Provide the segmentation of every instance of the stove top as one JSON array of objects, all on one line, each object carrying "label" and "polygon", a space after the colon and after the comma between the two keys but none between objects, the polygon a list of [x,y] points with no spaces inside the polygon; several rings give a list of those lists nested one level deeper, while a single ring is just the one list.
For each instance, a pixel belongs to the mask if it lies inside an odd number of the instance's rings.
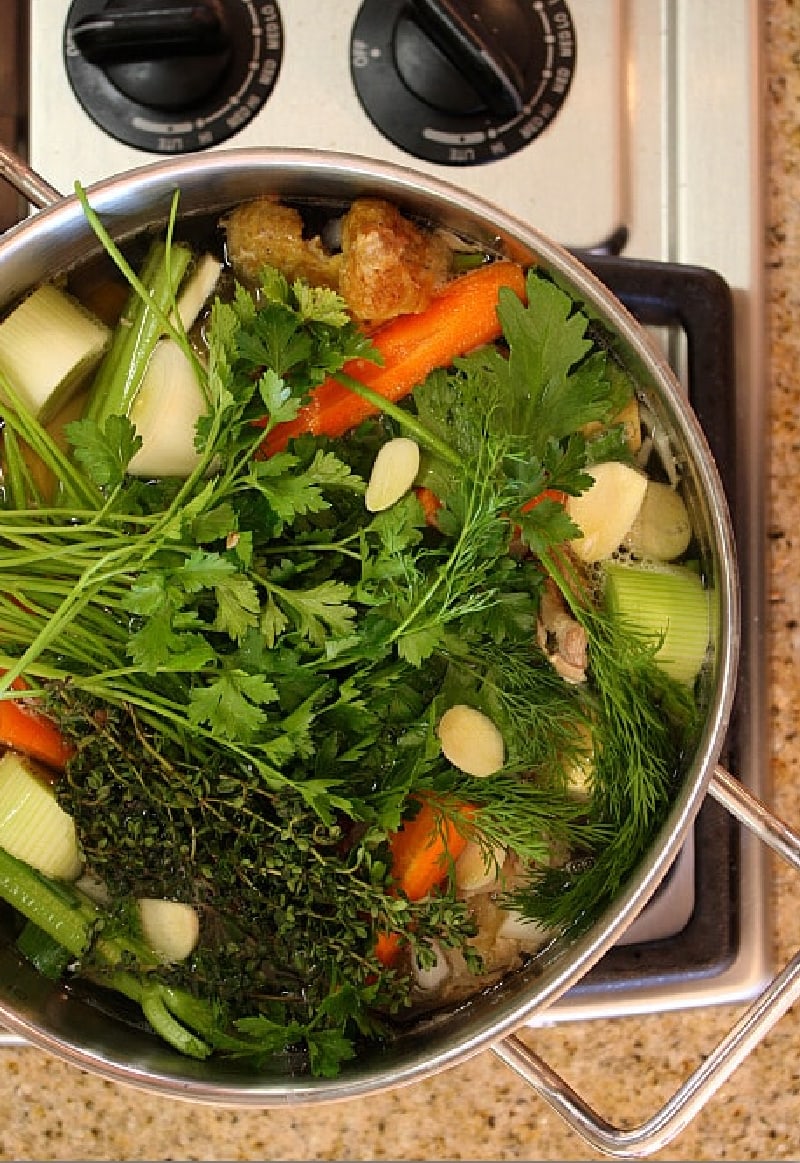
[{"label": "stove top", "polygon": [[[744,617],[741,673],[726,762],[759,796],[765,796],[766,746],[762,496],[763,396],[759,17],[757,0],[522,0],[506,5],[525,21],[524,52],[501,38],[489,20],[472,46],[475,9],[491,16],[498,0],[469,5],[412,0],[391,0],[277,0],[224,0],[230,23],[220,51],[219,29],[170,27],[176,54],[191,53],[202,62],[196,75],[186,74],[192,101],[165,82],[160,59],[144,75],[128,50],[150,8],[141,0],[28,0],[28,88],[23,146],[33,167],[63,191],[183,150],[267,146],[330,149],[376,157],[444,178],[502,207],[577,251],[656,334],[690,395],[721,465],[734,515],[740,557]],[[740,1000],[754,996],[769,974],[765,857],[761,848],[710,801],[665,883],[616,949],[546,1015],[547,1022]],[[207,86],[224,52],[233,82],[223,94]],[[426,65],[443,57],[451,74],[445,92],[432,82]],[[160,91],[157,107],[142,103],[143,92]],[[456,75],[451,64],[454,38],[459,44]],[[111,32],[103,18],[114,9]]]}]

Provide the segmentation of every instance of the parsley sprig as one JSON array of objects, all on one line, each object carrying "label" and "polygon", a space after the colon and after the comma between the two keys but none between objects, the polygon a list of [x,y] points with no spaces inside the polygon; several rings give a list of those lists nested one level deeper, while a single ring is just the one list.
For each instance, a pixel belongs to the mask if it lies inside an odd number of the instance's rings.
[{"label": "parsley sprig", "polygon": [[[76,819],[88,863],[110,887],[121,924],[136,895],[177,896],[203,909],[205,937],[190,970],[104,971],[106,983],[148,1008],[165,1028],[184,1019],[209,1047],[261,1061],[300,1048],[316,1072],[333,1073],[361,1039],[385,1035],[387,1019],[408,1003],[408,983],[376,963],[375,932],[402,929],[423,961],[433,939],[468,950],[473,921],[450,889],[416,903],[392,893],[386,839],[420,791],[476,806],[471,825],[482,844],[506,846],[539,868],[516,899],[530,915],[567,926],[594,915],[634,867],[666,811],[691,710],[645,652],[637,652],[582,594],[554,549],[578,531],[546,490],[580,493],[593,459],[625,455],[622,433],[608,426],[632,385],[591,337],[587,318],[565,293],[534,271],[528,277],[528,303],[502,293],[499,309],[507,349],[482,349],[431,375],[405,405],[384,405],[382,417],[340,442],[307,436],[266,460],[258,449],[270,427],[294,418],[313,386],[373,351],[336,294],[267,272],[256,295],[237,287],[228,301],[216,301],[206,327],[207,357],[192,356],[209,409],[197,428],[198,467],[183,481],[136,482],[125,470],[139,439],[125,415],[70,423],[67,452],[28,414],[7,383],[0,381],[9,479],[0,524],[0,698],[21,672],[55,712],[78,749],[57,794]],[[376,445],[397,428],[412,434],[423,446],[424,477],[442,501],[434,536],[413,493],[384,513],[368,514],[363,505],[364,480]],[[434,728],[442,710],[458,700],[483,708],[502,730],[508,766],[476,786],[453,772],[441,755]],[[585,689],[564,685],[535,646],[535,622],[545,571],[556,580],[590,636],[591,680]],[[598,777],[589,805],[568,794],[564,772],[587,730],[597,738]],[[24,440],[60,484],[50,502],[19,452]],[[86,209],[105,247],[135,287],[136,279],[87,204]],[[553,851],[571,851],[579,863],[548,871]]]}]

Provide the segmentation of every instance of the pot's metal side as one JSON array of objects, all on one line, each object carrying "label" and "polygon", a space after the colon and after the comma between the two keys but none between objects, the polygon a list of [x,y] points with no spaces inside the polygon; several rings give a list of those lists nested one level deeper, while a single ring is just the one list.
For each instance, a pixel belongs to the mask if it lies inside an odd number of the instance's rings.
[{"label": "pot's metal side", "polygon": [[[253,1077],[233,1062],[192,1062],[72,995],[51,986],[16,961],[12,950],[0,948],[0,1021],[41,1048],[113,1080],[196,1101],[261,1107],[349,1098],[417,1080],[463,1060],[512,1032],[576,983],[621,935],[657,888],[678,853],[703,798],[720,751],[733,701],[739,640],[738,587],[732,529],[720,481],[703,433],[662,355],[627,311],[573,256],[534,229],[452,186],[410,170],[351,156],[304,151],[232,150],[211,155],[195,155],[146,166],[93,186],[88,197],[114,238],[121,239],[165,222],[174,191],[180,189],[182,215],[214,213],[263,193],[346,202],[368,193],[394,201],[407,212],[438,223],[525,263],[538,262],[619,336],[625,356],[661,412],[679,450],[705,554],[704,566],[716,599],[712,664],[707,675],[705,724],[671,814],[629,887],[594,927],[578,939],[557,942],[546,958],[455,1011],[417,1024],[391,1046],[364,1056],[333,1080],[293,1076],[291,1062],[279,1063],[275,1073]],[[72,195],[9,231],[0,243],[0,309],[38,282],[67,270],[99,249],[76,198]]]}]

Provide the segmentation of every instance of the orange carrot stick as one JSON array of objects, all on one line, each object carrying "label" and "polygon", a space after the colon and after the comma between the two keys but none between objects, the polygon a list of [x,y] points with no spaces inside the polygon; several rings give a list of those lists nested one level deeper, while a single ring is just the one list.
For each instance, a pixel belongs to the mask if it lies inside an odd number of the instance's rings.
[{"label": "orange carrot stick", "polygon": [[[525,294],[525,274],[520,266],[509,261],[497,261],[477,268],[449,282],[421,313],[399,316],[377,329],[370,338],[384,360],[380,365],[358,358],[345,364],[342,374],[359,381],[391,402],[396,402],[411,392],[434,368],[450,366],[454,358],[499,337],[501,329],[497,313],[498,295],[501,287],[508,287],[522,299]],[[267,455],[283,450],[290,439],[305,433],[338,437],[378,412],[378,408],[330,377],[317,388],[294,420],[277,425],[265,438],[262,448]]]},{"label": "orange carrot stick", "polygon": [[[463,851],[467,843],[462,823],[445,816],[428,799],[422,799],[420,809],[413,818],[404,822],[399,829],[390,836],[389,845],[392,858],[392,876],[398,891],[402,891],[409,900],[416,901],[426,897],[447,878],[452,864]],[[393,964],[403,942],[402,934],[395,932],[377,934],[375,954],[380,962],[389,968]],[[460,813],[467,819],[471,813],[470,807],[464,804]]]},{"label": "orange carrot stick", "polygon": [[423,799],[419,810],[413,818],[405,821],[391,837],[389,843],[392,859],[392,876],[399,889],[412,901],[421,900],[446,879],[453,861],[457,859],[468,841],[463,832],[463,825],[444,815],[427,799]]},{"label": "orange carrot stick", "polygon": [[[34,708],[29,700],[14,701],[3,699],[0,703],[0,744],[21,752],[57,770],[63,770],[73,750],[51,718]],[[28,689],[24,679],[18,678],[12,684],[12,688],[18,690]]]},{"label": "orange carrot stick", "polygon": [[433,527],[437,527],[437,514],[442,505],[442,503],[438,496],[429,488],[425,486],[417,486],[414,490],[422,508],[426,524]]},{"label": "orange carrot stick", "polygon": [[566,504],[567,495],[565,492],[555,489],[545,489],[543,492],[531,498],[521,506],[521,512],[529,512],[544,500],[548,499],[562,505]]}]

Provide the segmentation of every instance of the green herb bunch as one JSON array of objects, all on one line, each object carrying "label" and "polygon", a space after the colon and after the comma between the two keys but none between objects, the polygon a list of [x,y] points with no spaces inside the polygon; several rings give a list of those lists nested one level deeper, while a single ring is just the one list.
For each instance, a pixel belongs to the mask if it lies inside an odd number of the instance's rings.
[{"label": "green herb bunch", "polygon": [[[129,924],[131,900],[143,895],[183,899],[200,909],[203,938],[190,966],[136,968],[87,958],[83,971],[141,1002],[155,981],[164,992],[148,1004],[166,1037],[176,1018],[203,1036],[203,1047],[255,1059],[300,1047],[317,1073],[334,1073],[362,1039],[386,1036],[389,1019],[409,1003],[408,979],[381,966],[373,952],[377,932],[402,929],[421,958],[433,939],[468,951],[474,921],[451,887],[418,903],[393,893],[387,840],[421,792],[474,808],[469,827],[480,842],[514,850],[532,872],[513,902],[544,923],[570,927],[595,917],[635,866],[669,807],[693,705],[654,665],[652,647],[633,646],[562,566],[561,545],[577,532],[551,491],[575,494],[588,486],[592,461],[626,455],[622,432],[609,425],[633,388],[613,356],[590,339],[587,317],[546,277],[530,272],[527,304],[501,293],[504,346],[477,351],[422,383],[411,399],[337,442],[306,435],[268,459],[258,453],[266,430],[295,417],[308,392],[355,357],[377,358],[336,294],[266,272],[257,296],[241,288],[212,307],[202,360],[165,318],[162,325],[192,353],[208,406],[197,430],[198,466],[186,480],[137,481],[125,471],[140,442],[126,415],[73,421],[65,453],[2,383],[5,480],[0,532],[0,691],[24,673],[31,697],[43,697],[76,747],[57,796],[76,821],[87,866],[107,885],[118,925]],[[364,509],[364,482],[377,446],[395,431],[410,431],[423,447],[423,479],[443,502],[432,530],[414,493],[379,515]],[[483,708],[504,734],[508,762],[499,774],[477,782],[456,772],[441,755],[435,727],[443,710],[457,701]],[[565,685],[536,645],[536,618],[545,575],[554,578],[588,633],[591,667],[587,684]],[[600,758],[594,796],[582,802],[569,794],[565,772],[588,731]],[[53,499],[44,496],[22,453],[27,444],[59,483]],[[86,206],[97,231],[134,286],[137,278]],[[575,857],[567,869],[551,868],[556,851]],[[593,441],[583,433],[595,421],[604,427]]]}]

